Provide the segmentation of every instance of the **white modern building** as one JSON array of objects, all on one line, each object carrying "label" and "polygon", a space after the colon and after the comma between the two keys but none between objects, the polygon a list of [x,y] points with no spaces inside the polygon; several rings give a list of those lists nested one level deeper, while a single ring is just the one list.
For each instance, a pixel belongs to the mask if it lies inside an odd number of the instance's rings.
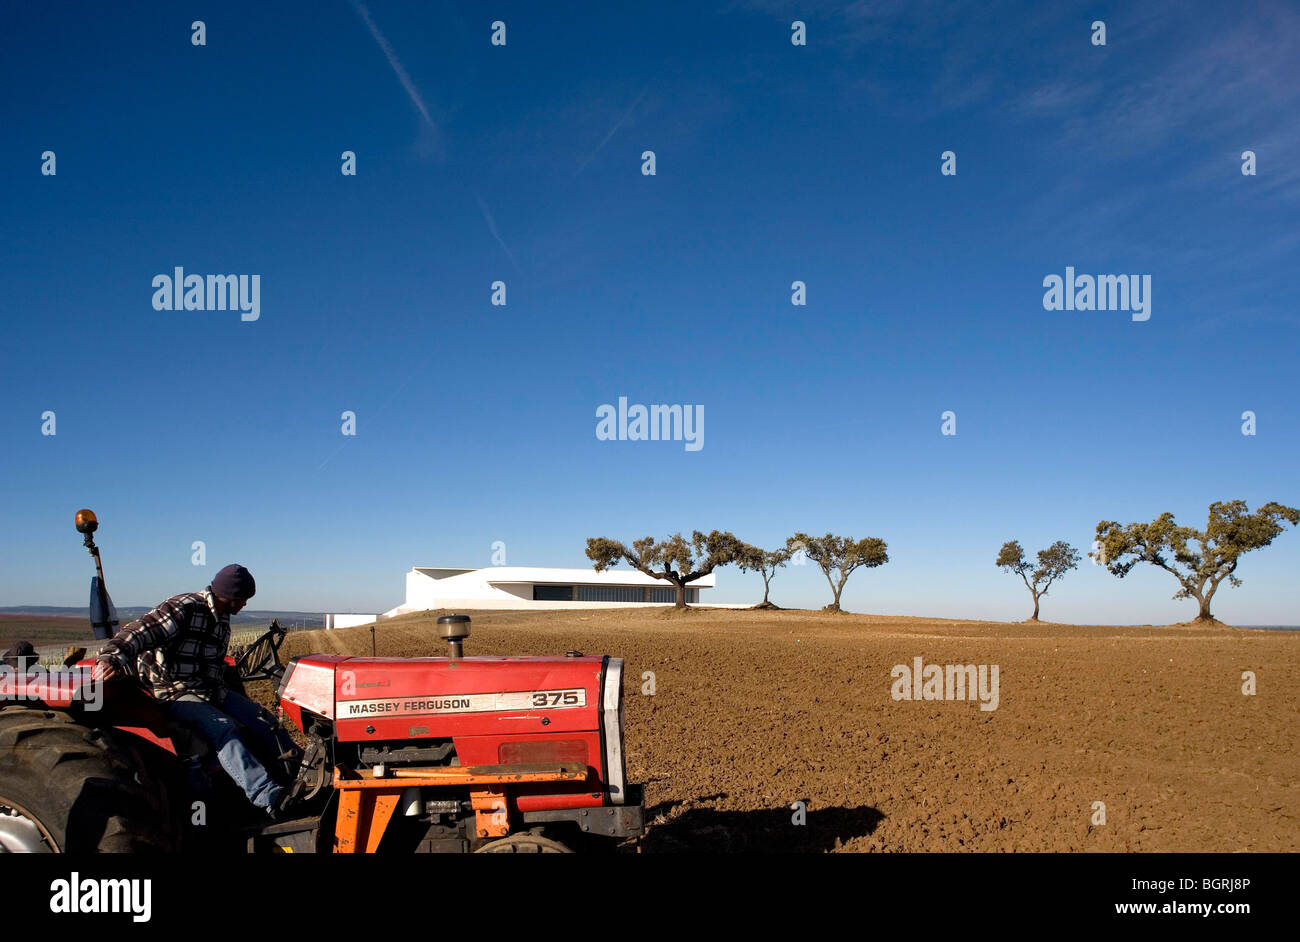
[{"label": "white modern building", "polygon": [[370,624],[376,621],[380,616],[376,614],[346,613],[325,613],[324,618],[324,627],[328,630],[339,628],[344,628]]},{"label": "white modern building", "polygon": [[[415,567],[406,574],[406,598],[403,604],[384,613],[384,617],[435,609],[592,609],[648,607],[675,604],[676,588],[668,581],[654,578],[625,567],[598,572],[593,569],[573,569],[499,566],[473,570],[429,567]],[[701,591],[715,587],[715,576],[710,574],[688,584],[686,602],[699,603]]]}]

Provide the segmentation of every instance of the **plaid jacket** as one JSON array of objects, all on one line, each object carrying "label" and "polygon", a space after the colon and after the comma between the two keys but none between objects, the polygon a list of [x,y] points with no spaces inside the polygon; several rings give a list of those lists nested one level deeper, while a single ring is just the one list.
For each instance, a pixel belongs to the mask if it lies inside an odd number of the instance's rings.
[{"label": "plaid jacket", "polygon": [[223,699],[225,690],[223,675],[230,636],[229,617],[217,615],[210,588],[200,593],[187,593],[170,598],[137,620],[127,623],[101,650],[97,660],[110,664],[123,674],[135,677],[149,685],[158,701],[171,701],[189,693],[218,704]]}]

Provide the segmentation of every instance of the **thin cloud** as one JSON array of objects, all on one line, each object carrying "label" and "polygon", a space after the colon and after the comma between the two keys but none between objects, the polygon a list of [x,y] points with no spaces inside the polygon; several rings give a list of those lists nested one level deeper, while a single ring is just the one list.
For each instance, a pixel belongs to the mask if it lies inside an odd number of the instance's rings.
[{"label": "thin cloud", "polygon": [[485,202],[478,193],[473,191],[490,232],[506,254],[517,271],[521,274],[523,273],[510,249],[499,234],[490,211]]},{"label": "thin cloud", "polygon": [[365,5],[357,1],[353,0],[353,5],[369,29],[374,39],[380,47],[410,98],[429,127],[436,131],[437,129],[419,92],[390,45],[371,18]]},{"label": "thin cloud", "polygon": [[591,162],[626,121],[645,96],[651,84],[647,83],[633,103],[614,124],[604,138],[591,154],[582,162],[575,173],[575,177]]}]

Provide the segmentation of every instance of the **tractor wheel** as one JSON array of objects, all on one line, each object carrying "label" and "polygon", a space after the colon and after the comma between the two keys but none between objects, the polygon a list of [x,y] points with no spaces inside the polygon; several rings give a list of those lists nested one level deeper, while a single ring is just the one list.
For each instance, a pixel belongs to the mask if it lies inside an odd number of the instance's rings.
[{"label": "tractor wheel", "polygon": [[118,747],[109,732],[84,726],[66,713],[20,706],[0,708],[0,852],[67,853],[167,853],[175,849],[174,833],[161,792],[153,787],[131,752]]},{"label": "tractor wheel", "polygon": [[546,853],[573,853],[568,847],[554,840],[533,833],[519,833],[486,843],[477,849],[474,853],[514,853],[523,854]]}]

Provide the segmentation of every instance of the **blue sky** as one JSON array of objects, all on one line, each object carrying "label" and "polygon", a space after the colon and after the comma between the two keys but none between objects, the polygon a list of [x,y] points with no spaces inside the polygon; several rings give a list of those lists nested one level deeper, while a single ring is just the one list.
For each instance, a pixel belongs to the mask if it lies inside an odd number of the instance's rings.
[{"label": "blue sky", "polygon": [[[257,608],[377,611],[399,604],[411,565],[486,566],[499,539],[511,565],[585,566],[584,540],[720,528],[770,547],[797,530],[884,537],[893,561],[850,578],[842,604],[859,612],[1020,619],[1030,612],[1028,592],[993,564],[1002,541],[1018,538],[1030,552],[1063,538],[1086,553],[1099,520],[1149,520],[1165,511],[1200,527],[1212,500],[1300,503],[1295,371],[1300,230],[1300,12],[1291,4],[781,3],[541,6],[537,4],[375,3],[36,5],[4,11],[0,159],[2,266],[0,604],[84,604],[91,566],[71,525],[77,507],[98,512],[109,585],[119,604],[145,604],[203,585],[225,561],[248,564],[259,581]],[[1086,561],[1045,598],[1042,617],[1069,622],[1166,623],[1195,615],[1165,572],[1136,570],[1122,582]],[[1300,537],[1288,529],[1271,548],[1247,556],[1214,611],[1230,623],[1300,623]],[[1146,273],[1153,279],[1151,320],[1137,323],[1122,311],[1044,311],[1042,279],[1071,265],[1081,273]],[[152,278],[180,266],[190,273],[259,274],[261,317],[245,324],[234,311],[154,311]],[[619,399],[705,406],[705,444],[596,440],[596,407]],[[830,596],[819,570],[783,570],[772,593],[779,605],[821,606]],[[715,599],[757,599],[759,577],[721,569]],[[792,20],[807,23],[807,47],[790,45]],[[957,176],[940,175],[942,151],[957,153]],[[807,283],[807,306],[790,305],[792,281]],[[190,565],[194,540],[206,542],[207,568]],[[1245,149],[1257,152],[1258,175],[1239,172]],[[957,413],[957,435],[939,434],[944,410]],[[1240,434],[1243,411],[1257,413],[1258,435]],[[357,154],[357,175],[339,173],[343,150]],[[1092,21],[1106,21],[1107,45],[1090,43]],[[495,280],[507,283],[507,306],[489,303]],[[190,44],[194,19],[205,21],[207,46]],[[40,174],[43,151],[56,152],[57,175]],[[489,43],[495,19],[506,22],[506,46]],[[656,152],[656,175],[641,175],[642,151]],[[341,435],[343,411],[356,412],[357,435]],[[56,413],[56,435],[40,434],[45,411]]]}]

